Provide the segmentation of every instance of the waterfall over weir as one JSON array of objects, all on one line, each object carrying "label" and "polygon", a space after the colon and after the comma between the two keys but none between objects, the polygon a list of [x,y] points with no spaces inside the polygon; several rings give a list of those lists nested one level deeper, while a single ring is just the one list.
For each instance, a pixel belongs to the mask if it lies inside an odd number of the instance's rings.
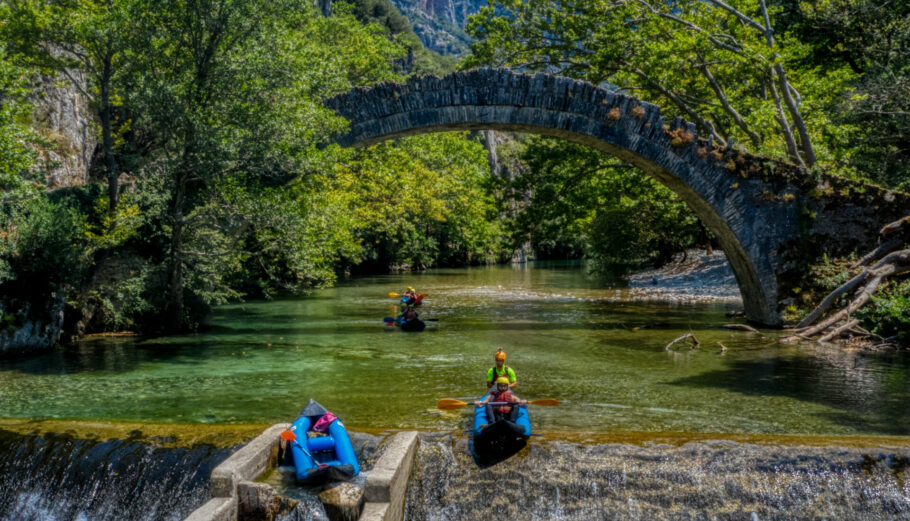
[{"label": "waterfall over weir", "polygon": [[688,442],[679,447],[654,444],[642,446],[619,444],[584,445],[535,439],[524,450],[504,462],[485,468],[478,466],[469,453],[465,436],[438,435],[423,437],[408,494],[405,517],[409,520],[442,521],[482,520],[492,518],[528,521],[649,520],[753,521],[806,519],[819,520],[910,520],[909,448],[869,449],[834,447],[785,446],[716,441]]},{"label": "waterfall over weir", "polygon": [[231,449],[201,445],[190,448],[170,448],[145,440],[116,439],[104,441],[80,439],[65,434],[25,435],[0,430],[0,521],[180,521],[208,498],[208,480],[212,469],[230,454]]}]

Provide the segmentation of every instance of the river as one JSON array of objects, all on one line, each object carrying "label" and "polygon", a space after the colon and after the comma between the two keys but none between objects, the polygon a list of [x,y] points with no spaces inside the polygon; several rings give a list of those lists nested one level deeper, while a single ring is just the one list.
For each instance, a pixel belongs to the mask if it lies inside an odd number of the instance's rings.
[{"label": "river", "polygon": [[[760,442],[762,436],[790,435],[796,445],[802,436],[910,436],[910,357],[903,353],[867,354],[829,346],[780,344],[775,330],[755,334],[721,328],[736,303],[666,305],[628,301],[629,291],[616,282],[590,277],[578,264],[541,264],[433,270],[424,273],[352,278],[306,297],[229,305],[217,309],[205,333],[158,338],[112,337],[87,339],[77,345],[20,361],[0,361],[0,418],[180,424],[243,425],[290,421],[311,397],[340,415],[351,429],[378,432],[407,429],[447,433],[461,440],[468,426],[467,409],[441,413],[434,405],[441,398],[471,399],[485,392],[484,377],[497,347],[502,346],[518,376],[517,394],[526,399],[558,398],[560,406],[531,408],[533,427],[542,434],[523,457],[535,462],[553,461],[551,443],[573,443],[570,453],[618,440],[638,446],[649,438],[752,436],[744,443]],[[395,312],[389,291],[401,291],[410,284],[428,295],[421,309],[422,317],[436,319],[424,333],[406,333],[384,326],[381,318]],[[665,350],[666,343],[690,331],[700,340],[700,346]],[[434,517],[440,507],[411,503],[413,518]],[[442,460],[461,457],[454,440]],[[846,457],[844,465],[856,467],[861,456]]]}]

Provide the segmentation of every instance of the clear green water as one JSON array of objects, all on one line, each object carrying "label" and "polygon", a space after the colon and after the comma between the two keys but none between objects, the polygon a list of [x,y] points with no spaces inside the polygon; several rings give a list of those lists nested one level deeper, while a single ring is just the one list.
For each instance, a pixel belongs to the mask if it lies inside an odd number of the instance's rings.
[{"label": "clear green water", "polygon": [[[624,291],[604,288],[576,266],[515,268],[506,266],[358,278],[304,298],[223,306],[216,311],[211,331],[194,335],[147,339],[96,339],[29,360],[0,362],[0,417],[57,418],[176,422],[261,423],[292,420],[308,398],[316,398],[356,428],[460,429],[468,426],[468,409],[443,414],[433,407],[440,397],[467,399],[484,393],[484,376],[497,346],[504,346],[520,383],[517,393],[527,399],[550,397],[563,401],[559,407],[531,409],[532,423],[540,430],[726,432],[731,433],[910,434],[910,359],[905,355],[863,355],[829,347],[782,345],[772,339],[719,328],[726,320],[723,305],[675,306],[614,302]],[[386,329],[380,320],[391,313],[388,291],[401,291],[408,283],[429,294],[421,316],[440,319],[421,334]],[[699,349],[668,352],[663,347],[671,340],[691,330],[703,342]],[[722,354],[717,341],[730,348]]]}]

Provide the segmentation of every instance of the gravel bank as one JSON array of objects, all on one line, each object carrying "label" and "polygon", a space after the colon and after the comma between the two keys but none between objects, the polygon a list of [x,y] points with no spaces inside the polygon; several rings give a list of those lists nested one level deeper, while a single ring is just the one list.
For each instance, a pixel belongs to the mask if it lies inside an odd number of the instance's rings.
[{"label": "gravel bank", "polygon": [[660,268],[638,272],[630,276],[627,296],[629,300],[689,303],[715,302],[741,303],[741,295],[733,272],[722,250],[716,250],[710,255],[703,250],[693,249],[679,255],[670,263]]}]

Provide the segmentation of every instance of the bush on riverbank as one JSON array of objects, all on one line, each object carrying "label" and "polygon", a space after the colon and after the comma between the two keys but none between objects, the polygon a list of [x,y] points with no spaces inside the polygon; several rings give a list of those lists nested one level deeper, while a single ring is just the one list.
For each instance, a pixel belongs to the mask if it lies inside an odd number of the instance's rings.
[{"label": "bush on riverbank", "polygon": [[872,298],[872,303],[857,311],[856,316],[861,319],[864,326],[870,331],[884,338],[893,340],[906,347],[910,347],[910,278],[901,282],[893,281],[881,292]]},{"label": "bush on riverbank", "polygon": [[[855,318],[859,319],[861,327],[891,343],[910,348],[910,278],[904,277],[892,281],[871,298],[871,302],[854,313]],[[829,294],[855,276],[863,268],[850,268],[857,259],[851,258],[826,259],[822,262],[811,266],[801,286],[794,290],[794,303],[784,311],[785,322],[797,323],[809,314]],[[849,292],[840,297],[831,307],[832,310],[844,307],[856,296]]]}]

